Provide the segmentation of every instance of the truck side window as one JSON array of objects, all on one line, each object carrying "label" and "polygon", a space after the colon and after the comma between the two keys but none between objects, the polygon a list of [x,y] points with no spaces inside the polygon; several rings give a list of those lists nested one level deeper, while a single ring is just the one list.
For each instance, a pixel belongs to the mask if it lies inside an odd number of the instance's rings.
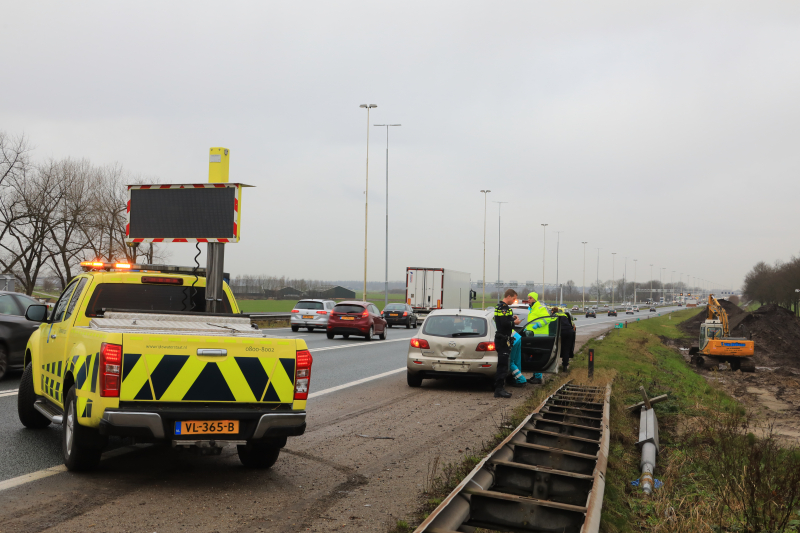
[{"label": "truck side window", "polygon": [[73,313],[76,306],[87,283],[87,278],[81,278],[79,283],[71,299],[63,318],[63,320],[67,320]]},{"label": "truck side window", "polygon": [[74,289],[77,284],[77,279],[68,285],[57,302],[52,317],[52,323],[57,323],[62,321],[68,303]]}]

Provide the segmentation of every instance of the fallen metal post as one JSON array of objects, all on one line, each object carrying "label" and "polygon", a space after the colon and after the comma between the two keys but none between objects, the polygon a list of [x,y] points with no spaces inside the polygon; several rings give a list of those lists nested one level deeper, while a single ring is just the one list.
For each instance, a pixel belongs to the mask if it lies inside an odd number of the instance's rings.
[{"label": "fallen metal post", "polygon": [[641,457],[640,466],[642,474],[640,480],[640,486],[647,495],[651,494],[654,488],[653,474],[656,464],[656,457],[659,452],[658,425],[656,416],[654,411],[643,387],[640,387],[640,391],[643,395],[644,401],[640,411],[640,421],[639,440],[636,445],[641,449]]}]

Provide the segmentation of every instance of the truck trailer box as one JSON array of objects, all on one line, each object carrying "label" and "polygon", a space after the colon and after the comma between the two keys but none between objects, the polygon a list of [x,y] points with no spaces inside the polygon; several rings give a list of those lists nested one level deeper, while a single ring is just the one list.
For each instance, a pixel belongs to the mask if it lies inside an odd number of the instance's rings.
[{"label": "truck trailer box", "polygon": [[435,309],[470,309],[470,293],[471,287],[470,274],[445,268],[430,268],[408,267],[406,275],[406,303],[415,309],[424,312],[428,312]]}]

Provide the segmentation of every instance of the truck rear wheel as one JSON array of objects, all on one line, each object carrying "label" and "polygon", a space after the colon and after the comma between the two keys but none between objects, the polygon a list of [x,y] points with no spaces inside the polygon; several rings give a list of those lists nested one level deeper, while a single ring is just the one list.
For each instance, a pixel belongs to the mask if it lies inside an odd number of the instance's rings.
[{"label": "truck rear wheel", "polygon": [[18,408],[18,416],[22,424],[29,429],[43,429],[51,424],[50,420],[43,415],[34,408],[34,404],[36,400],[36,395],[34,390],[32,365],[30,362],[24,370],[19,387],[17,404]]},{"label": "truck rear wheel", "polygon": [[99,464],[103,449],[108,439],[100,435],[96,429],[82,426],[78,422],[77,399],[74,386],[67,393],[65,404],[65,411],[62,426],[62,451],[64,458],[64,463],[68,470],[73,471],[92,470]]},{"label": "truck rear wheel", "polygon": [[252,443],[246,445],[237,445],[237,451],[240,461],[245,467],[249,468],[266,469],[272,467],[278,459],[281,447],[269,445]]}]

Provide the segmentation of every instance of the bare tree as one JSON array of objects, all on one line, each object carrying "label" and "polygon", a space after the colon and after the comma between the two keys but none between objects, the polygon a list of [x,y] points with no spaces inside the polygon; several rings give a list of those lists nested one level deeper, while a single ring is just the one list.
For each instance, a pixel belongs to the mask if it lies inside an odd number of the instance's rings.
[{"label": "bare tree", "polygon": [[30,164],[29,157],[30,147],[24,135],[17,137],[12,137],[0,130],[0,188],[10,177],[22,175]]}]

